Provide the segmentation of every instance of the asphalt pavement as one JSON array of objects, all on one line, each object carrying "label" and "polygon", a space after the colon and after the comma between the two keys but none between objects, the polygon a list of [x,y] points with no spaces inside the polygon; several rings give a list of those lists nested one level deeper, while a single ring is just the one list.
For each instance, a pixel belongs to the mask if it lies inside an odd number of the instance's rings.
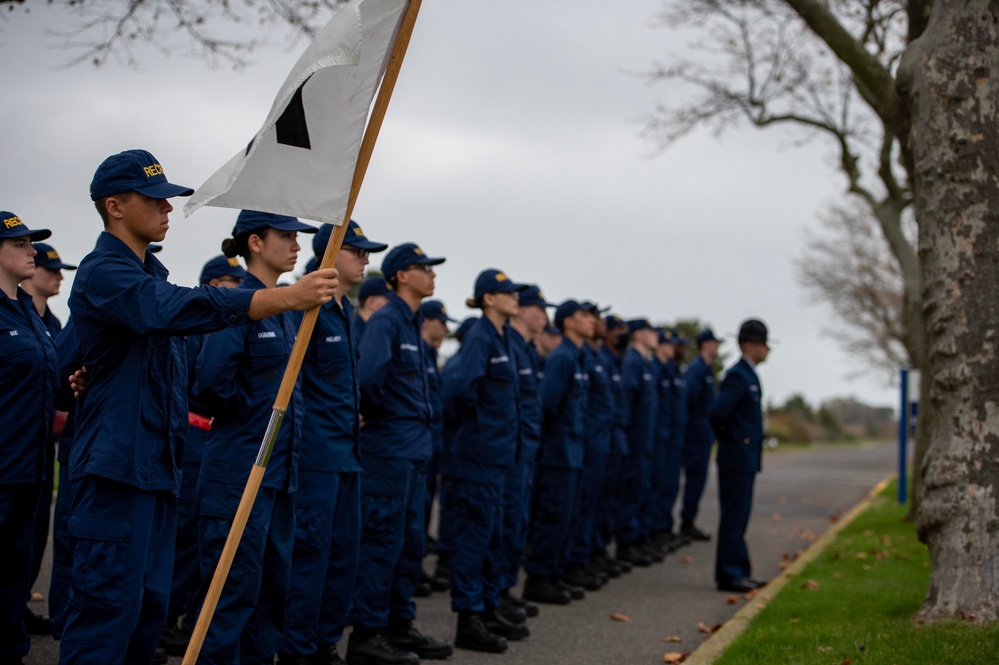
[{"label": "asphalt pavement", "polygon": [[[742,606],[725,602],[733,595],[716,591],[713,580],[714,542],[692,544],[649,568],[635,570],[567,606],[542,606],[539,617],[528,620],[532,635],[525,640],[511,643],[506,654],[497,655],[458,650],[448,661],[467,665],[496,664],[649,665],[663,662],[665,652],[691,652],[709,636],[703,629],[723,623]],[[746,536],[758,579],[778,576],[782,563],[806,549],[831,524],[863,498],[874,485],[896,469],[896,446],[892,443],[849,446],[820,446],[765,454],[763,472],[757,477],[753,516]],[[446,593],[438,593],[417,601],[417,627],[427,634],[453,641],[455,622]],[[697,522],[702,529],[713,532],[719,519],[715,467],[712,471]],[[25,665],[55,665],[58,661],[58,644],[50,637],[34,637]],[[44,595],[48,592],[48,562],[34,590]],[[47,614],[44,600],[32,601],[33,610]],[[432,571],[433,556],[425,561],[425,570]],[[170,658],[170,665],[180,664],[180,658]],[[669,638],[679,638],[679,642],[664,642]],[[340,647],[343,655],[347,637]]]}]

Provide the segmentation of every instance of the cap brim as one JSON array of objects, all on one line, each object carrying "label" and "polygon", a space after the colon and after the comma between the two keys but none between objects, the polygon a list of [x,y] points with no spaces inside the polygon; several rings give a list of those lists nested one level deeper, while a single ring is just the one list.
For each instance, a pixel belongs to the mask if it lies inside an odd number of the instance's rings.
[{"label": "cap brim", "polygon": [[193,189],[184,187],[167,182],[136,189],[134,191],[154,199],[163,199],[181,196],[185,197],[190,196],[194,193]]},{"label": "cap brim", "polygon": [[16,231],[4,233],[0,238],[12,238],[29,237],[32,242],[43,240],[50,237],[53,233],[47,229],[36,229],[32,230],[22,225],[19,225],[20,228],[16,227]]},{"label": "cap brim", "polygon": [[376,243],[368,240],[360,241],[355,241],[347,242],[346,239],[343,243],[344,246],[349,246],[365,250],[372,253],[376,253],[384,251],[388,248],[388,244]]},{"label": "cap brim", "polygon": [[36,262],[36,267],[40,267],[45,268],[52,270],[76,270],[79,266],[64,263],[60,261],[50,263],[40,264]]},{"label": "cap brim", "polygon": [[447,260],[444,258],[421,257],[411,262],[410,265],[438,265],[442,264]]},{"label": "cap brim", "polygon": [[314,234],[318,232],[318,228],[300,221],[295,220],[291,221],[272,224],[262,224],[259,228],[269,227],[281,231],[293,231]]}]

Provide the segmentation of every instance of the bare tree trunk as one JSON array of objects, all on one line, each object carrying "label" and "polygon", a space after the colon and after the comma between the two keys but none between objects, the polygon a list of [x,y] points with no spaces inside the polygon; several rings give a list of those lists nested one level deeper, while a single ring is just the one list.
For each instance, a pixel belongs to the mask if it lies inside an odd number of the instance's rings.
[{"label": "bare tree trunk", "polygon": [[999,0],[935,0],[927,29],[907,50],[899,69],[899,82],[911,115],[910,146],[912,150],[916,216],[920,224],[920,253],[923,273],[927,352],[922,393],[927,410],[920,424],[931,443],[922,467],[924,492],[917,522],[921,538],[929,545],[932,562],[930,590],[916,619],[923,621],[952,618],[984,623],[999,618],[999,355],[997,287],[999,280],[999,122]]}]

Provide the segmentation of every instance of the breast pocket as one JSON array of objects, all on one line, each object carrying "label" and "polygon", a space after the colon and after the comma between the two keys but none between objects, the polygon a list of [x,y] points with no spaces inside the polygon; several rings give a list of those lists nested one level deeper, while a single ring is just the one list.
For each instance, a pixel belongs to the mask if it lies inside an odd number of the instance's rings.
[{"label": "breast pocket", "polygon": [[38,352],[37,345],[28,332],[16,330],[2,330],[0,334],[0,360],[7,368],[27,365],[33,365]]},{"label": "breast pocket", "polygon": [[336,379],[342,374],[345,367],[350,362],[349,355],[349,348],[345,341],[331,343],[323,342],[318,343],[315,349],[315,359],[324,377],[330,379]]},{"label": "breast pocket", "polygon": [[289,352],[287,346],[283,340],[270,339],[265,341],[261,340],[251,340],[248,346],[248,352],[253,369],[259,380],[257,384],[262,385],[279,380],[285,366]]}]

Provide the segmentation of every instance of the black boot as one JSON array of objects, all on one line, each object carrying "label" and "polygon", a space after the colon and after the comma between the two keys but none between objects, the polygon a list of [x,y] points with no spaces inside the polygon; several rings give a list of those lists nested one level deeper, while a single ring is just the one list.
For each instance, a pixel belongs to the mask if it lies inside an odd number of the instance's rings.
[{"label": "black boot", "polygon": [[581,587],[577,586],[566,581],[561,577],[554,578],[555,583],[559,585],[569,593],[572,600],[581,600],[585,598],[585,590]]},{"label": "black boot", "polygon": [[522,624],[526,623],[527,615],[525,611],[521,608],[516,606],[507,600],[501,599],[500,604],[496,611],[505,619],[511,623],[516,624]]},{"label": "black boot", "polygon": [[515,597],[513,597],[508,590],[501,592],[501,603],[507,605],[521,609],[528,618],[536,617],[539,613],[539,609],[537,605]]},{"label": "black boot", "polygon": [[697,541],[710,541],[711,535],[699,529],[691,522],[684,522],[681,528],[680,533],[692,540]]},{"label": "black boot", "polygon": [[632,544],[619,544],[617,548],[616,555],[617,559],[628,563],[636,567],[647,567],[652,564],[652,560],[636,546]]},{"label": "black boot", "polygon": [[486,627],[481,614],[469,612],[459,612],[455,640],[455,646],[462,649],[493,653],[501,653],[507,650],[508,644],[505,638],[492,632]]},{"label": "black boot", "polygon": [[518,641],[530,636],[530,629],[524,624],[515,624],[507,620],[494,609],[486,611],[482,616],[483,623],[490,632],[503,637],[510,641]]},{"label": "black boot", "polygon": [[566,568],[565,572],[560,579],[564,582],[572,586],[579,587],[587,591],[597,591],[603,586],[599,579],[588,574],[582,566],[574,565]]},{"label": "black boot", "polygon": [[571,601],[571,596],[569,592],[549,578],[537,576],[528,576],[524,586],[523,595],[523,599],[537,603],[561,605],[569,604]]},{"label": "black boot", "polygon": [[161,634],[158,644],[169,656],[183,656],[186,652],[189,640],[189,635],[181,628],[176,623],[168,622],[161,632]]},{"label": "black boot", "polygon": [[424,635],[413,625],[411,620],[394,621],[390,620],[389,625],[385,633],[386,640],[397,649],[403,649],[417,654],[420,659],[443,659],[448,657],[454,652],[449,642],[440,640]]},{"label": "black boot", "polygon": [[419,665],[419,656],[411,651],[397,649],[387,641],[381,629],[355,626],[354,630],[350,637],[346,654],[347,662],[351,665]]}]

